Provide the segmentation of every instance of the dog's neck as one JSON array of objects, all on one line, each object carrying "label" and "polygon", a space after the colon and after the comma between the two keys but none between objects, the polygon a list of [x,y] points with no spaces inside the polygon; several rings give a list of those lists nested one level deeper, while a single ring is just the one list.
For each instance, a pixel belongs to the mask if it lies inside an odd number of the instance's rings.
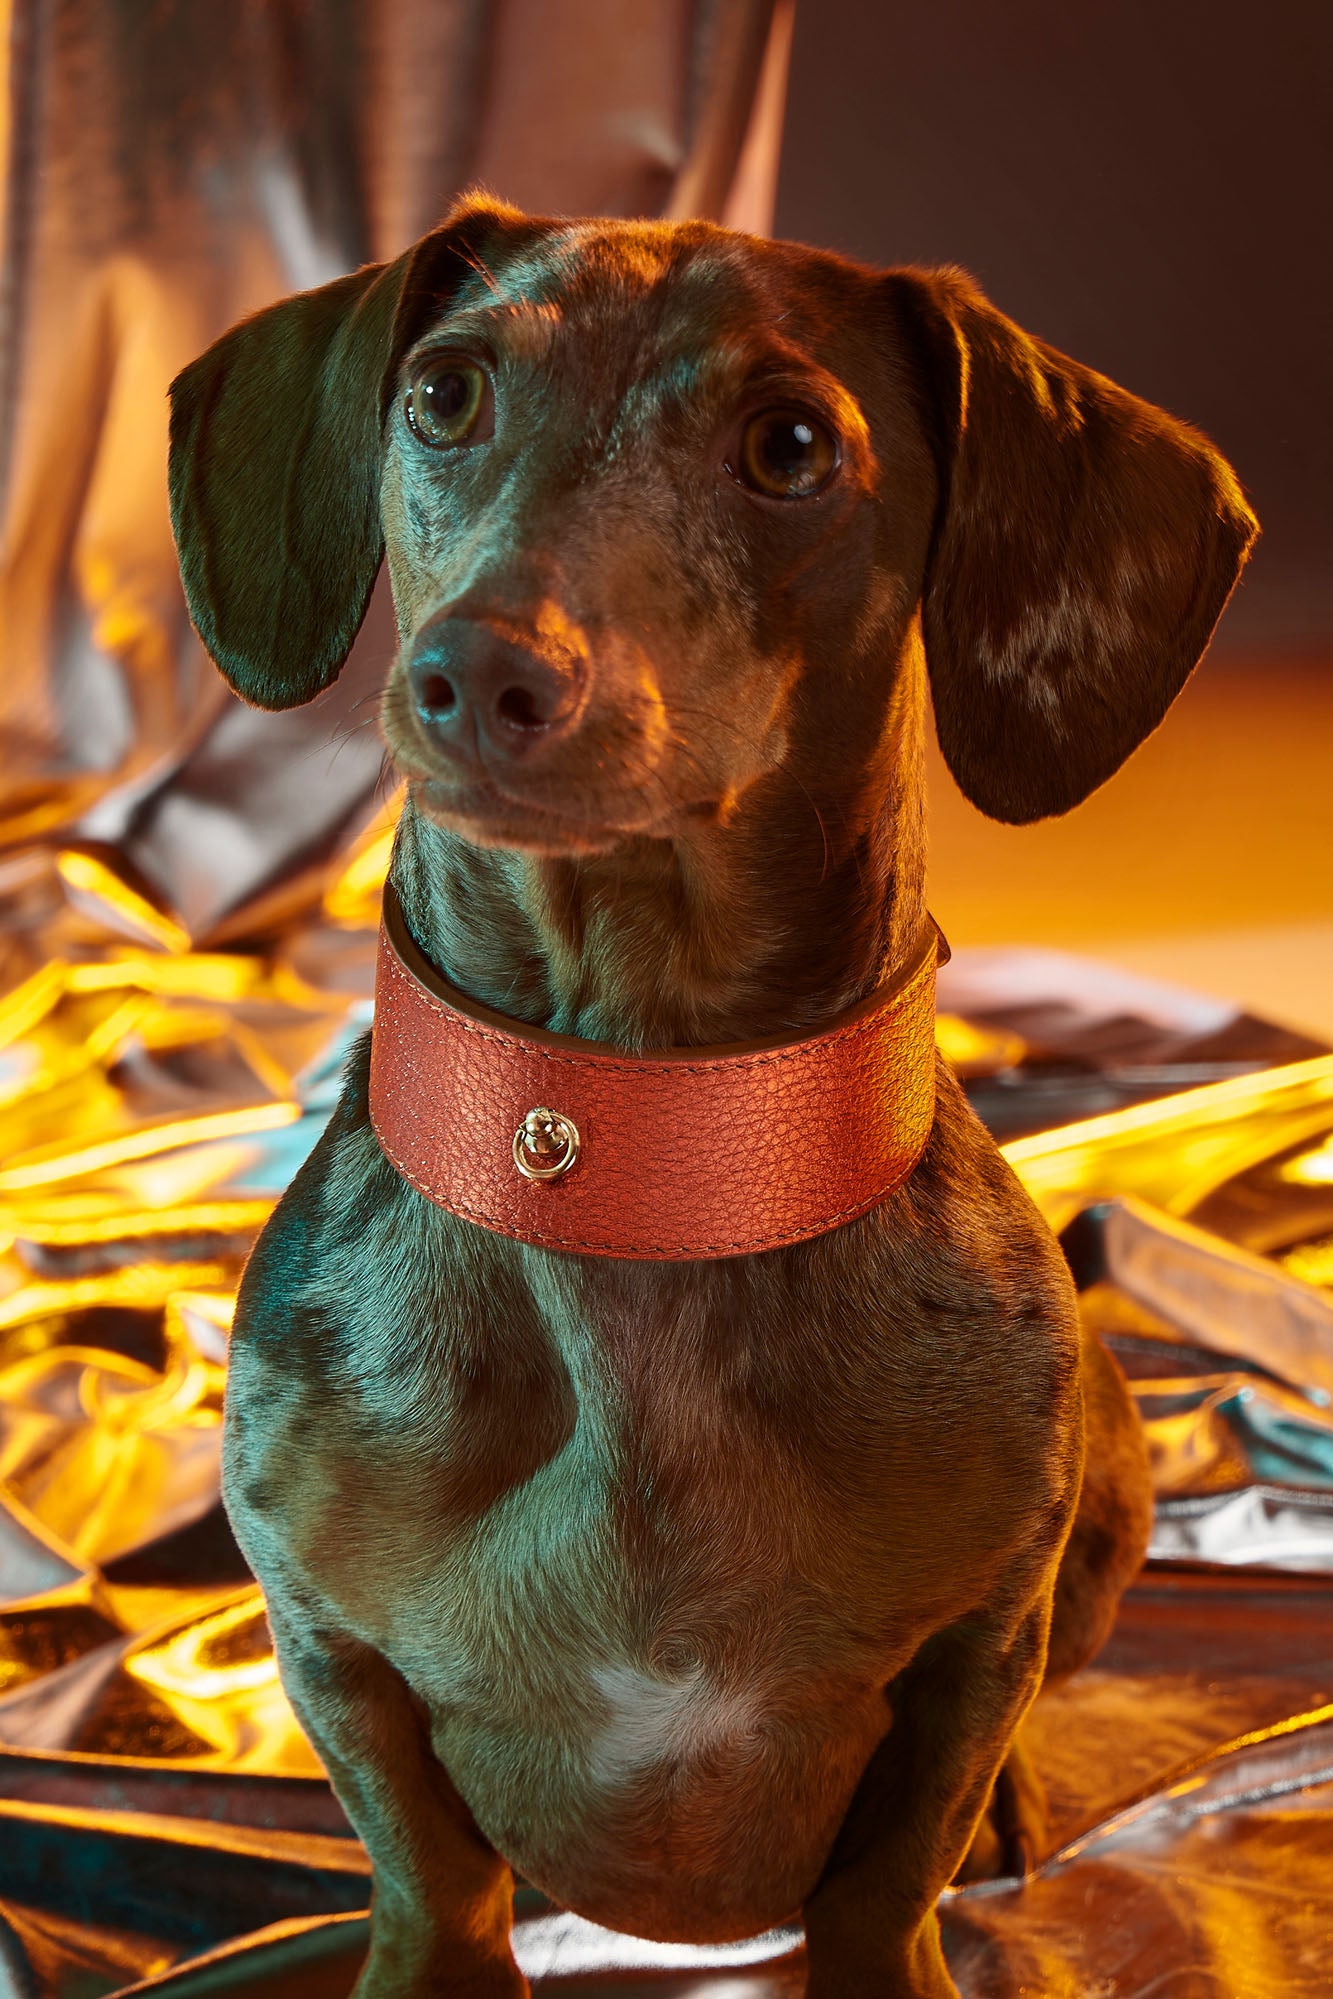
[{"label": "dog's neck", "polygon": [[559,858],[478,847],[427,818],[407,797],[391,870],[406,922],[419,947],[449,982],[472,999],[519,1021],[630,1049],[707,1045],[814,1032],[910,963],[925,923],[922,753],[919,709],[909,701],[892,728],[856,815],[818,808],[803,780],[780,770],[762,783],[726,826],[706,826],[675,839],[635,837],[604,854]]}]

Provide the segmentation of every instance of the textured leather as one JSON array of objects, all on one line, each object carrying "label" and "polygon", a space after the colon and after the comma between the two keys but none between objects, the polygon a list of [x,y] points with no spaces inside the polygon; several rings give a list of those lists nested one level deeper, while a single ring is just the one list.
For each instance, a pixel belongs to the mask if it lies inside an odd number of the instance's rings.
[{"label": "textured leather", "polygon": [[[934,998],[937,940],[933,929],[908,973],[813,1036],[791,1043],[656,1051],[640,1056],[513,1022],[455,993],[421,956],[388,887],[380,938],[370,1081],[370,1118],[388,1160],[420,1193],[471,1222],[530,1243],[567,1251],[645,1259],[713,1258],[755,1252],[815,1236],[870,1210],[911,1173],[933,1121],[935,1093]],[[515,1134],[528,1112],[541,1105],[572,1121],[581,1139],[577,1159],[564,1178],[537,1183],[525,1178],[514,1161]]]}]

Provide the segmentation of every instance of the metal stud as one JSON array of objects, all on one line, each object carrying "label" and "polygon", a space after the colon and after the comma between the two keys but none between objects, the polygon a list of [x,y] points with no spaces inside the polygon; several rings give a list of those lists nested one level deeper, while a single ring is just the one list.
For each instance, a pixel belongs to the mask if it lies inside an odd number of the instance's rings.
[{"label": "metal stud", "polygon": [[528,1112],[514,1134],[512,1150],[515,1166],[524,1177],[535,1182],[554,1181],[567,1173],[577,1161],[580,1144],[579,1132],[570,1118],[544,1107],[538,1107]]}]

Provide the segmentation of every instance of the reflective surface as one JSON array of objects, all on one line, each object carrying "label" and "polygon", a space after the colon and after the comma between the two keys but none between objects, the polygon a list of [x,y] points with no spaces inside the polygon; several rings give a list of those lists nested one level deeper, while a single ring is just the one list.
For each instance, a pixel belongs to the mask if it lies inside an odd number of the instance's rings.
[{"label": "reflective surface", "polygon": [[[15,860],[0,880],[7,959],[0,1030],[0,1993],[79,1999],[131,1989],[326,1995],[349,1991],[363,1945],[368,1868],[282,1696],[261,1606],[217,1503],[220,1406],[232,1295],[246,1247],[329,1111],[341,1051],[367,1018],[375,906],[388,841],[372,828],[311,921],[259,952],[192,953],[127,898],[102,922],[118,882],[59,852]],[[1027,1883],[984,1883],[945,1898],[949,1958],[964,1994],[1310,1996],[1328,1991],[1326,1934],[1333,1901],[1333,1290],[1322,1289],[1333,1056],[1243,1074],[1273,1044],[1237,1030],[1236,1075],[1176,1097],[1139,1106],[1012,1144],[1011,1155],[1064,1236],[1088,1312],[1129,1372],[1149,1429],[1159,1500],[1152,1561],[1095,1666],[1039,1701],[1026,1727],[1052,1806],[1049,1848]],[[599,1931],[521,1891],[516,1912],[520,1958],[542,1992],[792,1999],[803,1987],[800,1937],[784,1933],[713,1951],[658,1947]],[[941,1034],[976,1092],[1004,1068],[1016,1100],[1040,1015],[1047,1062],[1060,1052],[1053,1021],[1086,1019],[1087,999],[1035,975],[1030,1012],[998,1030],[964,952],[950,1002],[969,1004]]]}]

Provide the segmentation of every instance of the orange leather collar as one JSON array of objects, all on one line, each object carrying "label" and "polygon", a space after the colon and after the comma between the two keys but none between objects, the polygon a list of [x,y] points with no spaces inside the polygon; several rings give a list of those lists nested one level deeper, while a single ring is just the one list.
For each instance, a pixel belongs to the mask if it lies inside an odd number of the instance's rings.
[{"label": "orange leather collar", "polygon": [[392,888],[386,886],[377,973],[369,1100],[372,1125],[389,1160],[418,1191],[464,1219],[528,1243],[561,1250],[638,1259],[703,1259],[751,1253],[812,1238],[869,1211],[906,1178],[921,1155],[933,1121],[935,1097],[934,988],[939,939],[933,927],[908,972],[816,1034],[798,1041],[664,1050],[638,1055],[514,1022],[456,993],[430,966],[409,936]]}]

